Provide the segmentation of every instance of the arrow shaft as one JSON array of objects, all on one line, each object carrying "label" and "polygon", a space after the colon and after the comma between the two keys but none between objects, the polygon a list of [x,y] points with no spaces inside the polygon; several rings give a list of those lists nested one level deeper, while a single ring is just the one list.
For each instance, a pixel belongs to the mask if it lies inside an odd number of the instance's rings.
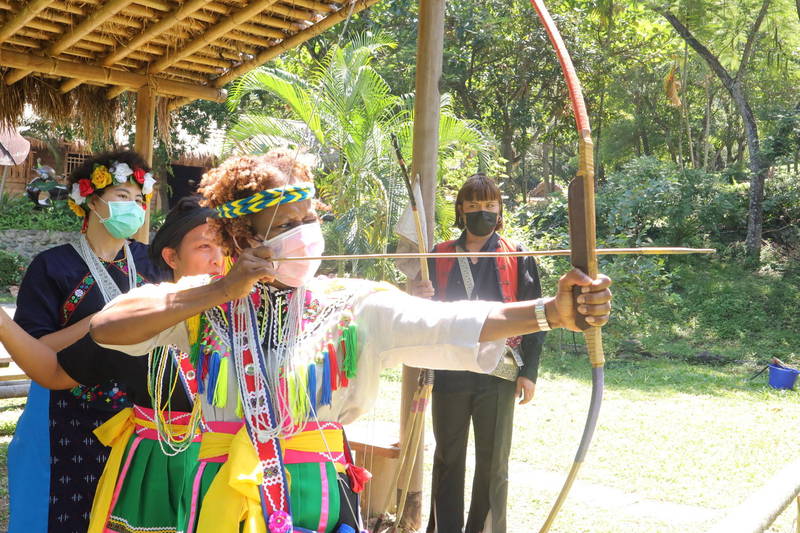
[{"label": "arrow shaft", "polygon": [[[322,256],[271,258],[270,261],[298,261],[321,260],[341,261],[354,260],[385,259],[397,259],[456,258],[465,257],[469,258],[498,257],[532,257],[555,256],[571,256],[571,249],[556,249],[554,250],[499,252],[463,252],[441,253],[403,253],[369,254],[332,255]],[[715,253],[716,249],[676,247],[635,247],[633,248],[601,248],[595,250],[596,255],[667,255],[708,254]]]}]

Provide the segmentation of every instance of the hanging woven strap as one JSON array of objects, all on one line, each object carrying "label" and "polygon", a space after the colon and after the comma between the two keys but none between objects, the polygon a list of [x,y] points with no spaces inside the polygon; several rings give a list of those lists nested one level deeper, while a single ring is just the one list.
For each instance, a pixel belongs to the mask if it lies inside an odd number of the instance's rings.
[{"label": "hanging woven strap", "polygon": [[[91,248],[85,234],[81,234],[77,242],[70,243],[83,260],[97,284],[105,303],[107,303],[118,296],[123,292],[111,276],[103,264]],[[136,267],[127,241],[124,241],[123,247],[128,273],[128,290],[136,287],[137,275]]]}]

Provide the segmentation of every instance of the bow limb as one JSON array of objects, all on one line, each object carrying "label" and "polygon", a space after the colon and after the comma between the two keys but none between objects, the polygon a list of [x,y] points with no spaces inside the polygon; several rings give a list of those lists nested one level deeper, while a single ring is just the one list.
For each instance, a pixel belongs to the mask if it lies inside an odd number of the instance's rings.
[{"label": "bow limb", "polygon": [[[569,54],[556,26],[542,0],[530,0],[538,14],[554,47],[568,86],[571,103],[579,136],[579,170],[569,187],[569,215],[571,264],[595,279],[598,275],[596,245],[593,146],[590,127],[581,87]],[[591,326],[580,316],[578,324],[583,329],[592,370],[592,397],[582,437],[574,461],[563,486],[540,532],[544,533],[548,531],[565,500],[582,464],[594,433],[602,400],[604,383],[604,358],[600,328]]]}]

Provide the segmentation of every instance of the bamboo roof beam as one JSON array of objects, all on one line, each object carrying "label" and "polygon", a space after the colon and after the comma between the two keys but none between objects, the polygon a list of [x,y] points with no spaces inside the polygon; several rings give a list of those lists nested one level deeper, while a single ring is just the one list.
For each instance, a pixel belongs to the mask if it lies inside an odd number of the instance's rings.
[{"label": "bamboo roof beam", "polygon": [[126,91],[130,90],[130,87],[121,86],[117,86],[111,88],[107,91],[105,96],[107,100],[112,100]]},{"label": "bamboo roof beam", "polygon": [[286,34],[276,29],[265,27],[250,23],[240,25],[239,30],[244,33],[252,36],[269,37],[269,38],[282,39],[286,37]]},{"label": "bamboo roof beam", "polygon": [[214,76],[218,75],[222,72],[221,68],[194,63],[190,63],[186,61],[180,61],[175,66],[180,69],[198,72],[202,72],[214,75]]},{"label": "bamboo roof beam", "polygon": [[87,17],[68,33],[61,38],[48,49],[48,55],[56,56],[74,44],[93,31],[109,19],[127,7],[133,0],[111,0],[101,8]]},{"label": "bamboo roof beam", "polygon": [[286,35],[280,32],[275,32],[271,35],[267,37],[254,36],[243,32],[233,31],[226,34],[226,39],[227,39],[254,45],[260,47],[264,47],[273,44],[276,39],[279,40],[286,38]]},{"label": "bamboo roof beam", "polygon": [[[313,26],[296,34],[269,48],[262,51],[252,60],[244,63],[230,70],[225,74],[217,78],[212,85],[218,88],[249,71],[262,65],[286,51],[299,45],[306,41],[311,39],[349,17],[351,14],[355,14],[371,6],[381,0],[353,0],[355,5],[351,6],[347,4],[343,5],[339,10],[331,14]],[[188,97],[173,99],[167,107],[170,112],[196,99]]]},{"label": "bamboo roof beam", "polygon": [[305,30],[301,31],[273,46],[262,51],[252,60],[244,63],[213,81],[214,87],[221,87],[236,78],[262,65],[286,51],[293,48],[314,37],[347,18],[351,15],[359,12],[378,2],[380,0],[353,0],[352,11],[350,5],[345,4],[337,11]]},{"label": "bamboo roof beam", "polygon": [[203,55],[195,54],[184,59],[183,61],[188,62],[225,69],[229,68],[231,65],[230,61],[225,61]]},{"label": "bamboo roof beam", "polygon": [[320,2],[313,0],[282,0],[287,4],[291,4],[307,8],[317,12],[328,13],[336,11],[336,7],[326,3]]},{"label": "bamboo roof beam", "polygon": [[32,28],[37,29],[51,33],[55,33],[59,34],[63,31],[63,27],[57,24],[54,24],[48,21],[40,19],[34,19],[29,21],[26,25],[27,28]]},{"label": "bamboo roof beam", "polygon": [[5,41],[34,18],[49,5],[50,0],[34,0],[24,6],[17,12],[12,15],[0,28],[0,43]]},{"label": "bamboo roof beam", "polygon": [[172,64],[198,51],[207,45],[222,37],[228,32],[234,28],[249,21],[250,17],[254,16],[274,4],[276,0],[253,0],[245,7],[234,12],[220,22],[206,30],[206,32],[195,40],[187,44],[181,49],[158,60],[149,67],[149,72],[154,73],[160,72],[168,67]]},{"label": "bamboo roof beam", "polygon": [[155,85],[159,93],[167,95],[180,96],[187,96],[223,102],[226,97],[225,91],[214,88],[178,82],[94,65],[43,57],[26,53],[13,52],[6,50],[0,49],[0,64],[19,69],[29,70],[62,77],[79,78],[112,85],[123,85],[137,89],[150,83]]},{"label": "bamboo roof beam", "polygon": [[301,28],[294,22],[285,21],[285,20],[265,15],[259,15],[250,20],[251,22],[260,24],[266,26],[287,30],[294,32]]},{"label": "bamboo roof beam", "polygon": [[267,11],[278,14],[301,21],[307,20],[308,21],[315,21],[319,19],[319,15],[313,12],[291,8],[277,4],[273,4]]},{"label": "bamboo roof beam", "polygon": [[149,41],[171,29],[174,25],[180,22],[209,3],[209,0],[190,0],[170,14],[166,14],[161,20],[150,26],[126,45],[119,48],[103,60],[101,64],[104,66],[109,66],[128,55]]},{"label": "bamboo roof beam", "polygon": [[[57,56],[89,34],[106,21],[124,9],[130,4],[132,0],[110,0],[109,2],[86,18],[82,21],[70,31],[65,34],[48,48],[46,54],[51,57]],[[32,72],[33,70],[17,69],[8,73],[5,78],[6,84],[11,85],[17,82]],[[73,90],[78,85],[75,85],[66,90]],[[62,92],[68,92],[63,90],[66,84],[61,86]]]},{"label": "bamboo roof beam", "polygon": [[59,92],[63,94],[66,93],[79,86],[83,82],[78,78],[73,78],[65,81],[61,84],[59,88]]}]

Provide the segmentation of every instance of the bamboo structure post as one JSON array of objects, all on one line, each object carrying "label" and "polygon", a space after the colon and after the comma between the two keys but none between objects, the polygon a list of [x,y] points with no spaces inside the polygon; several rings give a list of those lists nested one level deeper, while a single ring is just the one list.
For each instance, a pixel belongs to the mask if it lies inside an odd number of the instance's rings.
[{"label": "bamboo structure post", "polygon": [[[135,151],[142,156],[148,165],[152,166],[153,156],[153,148],[155,124],[156,92],[154,88],[148,84],[137,91],[136,113]],[[151,206],[148,206],[145,216],[145,221],[142,227],[133,238],[148,245],[150,234],[150,218]]]},{"label": "bamboo structure post", "polygon": [[[412,164],[412,178],[419,180],[426,220],[428,248],[433,241],[435,202],[438,157],[440,96],[438,86],[442,71],[445,0],[419,0],[418,40],[417,47],[415,113]],[[413,463],[414,469],[411,474],[403,516],[396,517],[403,529],[416,531],[421,528],[423,456],[425,438],[421,438],[416,449],[409,452],[418,454]],[[403,422],[411,420],[413,394],[417,387],[420,370],[404,366],[401,405],[401,437],[411,430],[411,425]]]}]

